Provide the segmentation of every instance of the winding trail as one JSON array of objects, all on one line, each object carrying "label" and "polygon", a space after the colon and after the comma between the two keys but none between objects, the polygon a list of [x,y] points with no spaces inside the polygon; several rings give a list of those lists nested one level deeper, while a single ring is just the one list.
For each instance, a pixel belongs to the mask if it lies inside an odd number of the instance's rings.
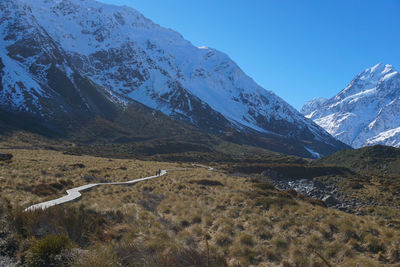
[{"label": "winding trail", "polygon": [[133,184],[138,182],[152,179],[163,176],[167,173],[167,170],[161,170],[161,174],[159,175],[152,176],[136,179],[130,181],[124,182],[99,183],[97,183],[89,184],[70,189],[66,191],[67,195],[60,198],[40,203],[31,206],[25,209],[24,211],[33,211],[38,209],[42,209],[43,210],[53,206],[62,204],[73,201],[80,198],[81,196],[81,192],[85,191],[97,186],[102,185],[126,185]]}]

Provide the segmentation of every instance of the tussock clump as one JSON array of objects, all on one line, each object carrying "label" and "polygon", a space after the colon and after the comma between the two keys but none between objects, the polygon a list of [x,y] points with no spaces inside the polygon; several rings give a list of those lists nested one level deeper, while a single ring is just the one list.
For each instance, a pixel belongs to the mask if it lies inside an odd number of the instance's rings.
[{"label": "tussock clump", "polygon": [[57,259],[57,256],[63,252],[65,253],[73,247],[74,245],[70,240],[64,233],[60,235],[50,235],[46,236],[41,239],[34,242],[30,247],[27,253],[26,258],[26,263],[30,266],[51,266],[62,265],[62,259]]},{"label": "tussock clump", "polygon": [[40,184],[36,186],[35,186],[33,190],[31,191],[35,194],[39,196],[48,196],[53,195],[58,192],[57,188],[54,187],[50,185],[46,184]]},{"label": "tussock clump", "polygon": [[201,180],[193,180],[189,181],[189,183],[202,185],[207,186],[224,186],[221,182],[213,180],[203,179]]},{"label": "tussock clump", "polygon": [[13,214],[13,220],[16,231],[22,239],[31,237],[40,238],[50,234],[55,235],[59,235],[66,234],[72,241],[81,246],[87,246],[90,242],[91,238],[103,238],[103,226],[107,223],[105,218],[100,214],[90,210],[86,210],[83,206],[79,209],[56,206],[45,210],[38,210],[25,212],[20,209],[15,210]]},{"label": "tussock clump", "polygon": [[245,233],[243,233],[239,235],[239,241],[242,245],[249,246],[250,246],[250,247],[254,245],[254,240],[252,235]]},{"label": "tussock clump", "polygon": [[224,234],[220,233],[222,234],[217,234],[215,237],[215,242],[218,246],[223,247],[227,246],[232,244],[232,240],[230,236],[226,234]]}]

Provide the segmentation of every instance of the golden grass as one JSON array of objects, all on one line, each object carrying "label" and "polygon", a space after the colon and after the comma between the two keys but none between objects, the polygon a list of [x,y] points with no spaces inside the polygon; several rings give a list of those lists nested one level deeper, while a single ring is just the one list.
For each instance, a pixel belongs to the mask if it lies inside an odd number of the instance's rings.
[{"label": "golden grass", "polygon": [[[126,181],[147,176],[154,175],[157,169],[173,168],[177,166],[173,164],[150,162],[131,160],[118,160],[86,156],[77,156],[65,155],[58,151],[44,150],[10,149],[4,149],[1,153],[10,153],[14,155],[13,159],[10,163],[0,162],[0,187],[2,192],[2,196],[10,199],[13,205],[27,206],[30,204],[40,202],[60,196],[65,194],[66,189],[90,183],[84,179],[96,179],[92,182],[98,182],[102,180],[113,182]],[[34,190],[38,185],[56,183],[64,180],[73,182],[73,186],[69,186],[61,190],[56,193],[45,196],[34,194]],[[103,188],[111,193],[122,189],[120,187],[110,188]]]},{"label": "golden grass", "polygon": [[[233,177],[218,171],[211,172],[203,168],[194,168],[190,165],[180,164],[99,158],[87,156],[70,156],[55,151],[35,150],[4,150],[15,155],[12,163],[2,163],[0,170],[0,186],[2,194],[15,204],[26,206],[55,196],[40,197],[22,187],[56,182],[62,179],[70,179],[76,186],[85,184],[84,175],[90,175],[114,181],[123,181],[151,175],[158,169],[168,169],[189,168],[181,171],[170,171],[166,176],[128,186],[99,186],[83,194],[80,201],[66,204],[71,207],[78,207],[83,204],[88,208],[103,213],[110,211],[120,211],[123,215],[122,222],[106,226],[105,235],[109,237],[109,242],[99,243],[78,262],[78,266],[87,266],[96,261],[95,253],[112,255],[112,262],[116,261],[110,249],[109,244],[139,244],[147,251],[153,251],[161,255],[169,255],[173,252],[177,253],[183,249],[199,248],[203,251],[215,251],[226,258],[229,266],[325,266],[327,262],[332,266],[375,266],[396,266],[400,259],[400,229],[395,222],[373,216],[358,216],[308,203],[264,185],[257,184],[251,179],[244,177]],[[202,180],[217,181],[223,185],[217,185],[192,182]],[[75,164],[83,164],[85,168],[71,167]]]}]

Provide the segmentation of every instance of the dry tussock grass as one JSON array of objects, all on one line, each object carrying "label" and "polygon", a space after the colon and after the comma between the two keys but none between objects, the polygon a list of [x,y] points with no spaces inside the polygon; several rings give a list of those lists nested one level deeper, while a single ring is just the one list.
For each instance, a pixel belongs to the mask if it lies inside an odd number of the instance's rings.
[{"label": "dry tussock grass", "polygon": [[[89,183],[104,182],[108,181],[113,182],[126,181],[147,176],[154,175],[158,168],[172,168],[176,165],[132,160],[118,160],[86,156],[77,156],[65,155],[60,152],[45,150],[9,149],[3,149],[2,153],[10,153],[14,155],[13,159],[10,163],[0,162],[0,186],[3,196],[11,200],[13,204],[24,206],[60,196],[64,195],[66,189],[82,185]],[[122,188],[103,188],[111,194],[118,192]],[[62,186],[58,185],[64,182],[66,185]]]},{"label": "dry tussock grass", "polygon": [[[108,211],[121,211],[121,220],[114,220],[103,229],[106,242],[96,242],[76,264],[80,266],[101,265],[101,259],[117,262],[122,255],[137,255],[148,266],[181,262],[203,259],[198,266],[208,266],[204,259],[208,259],[217,265],[222,254],[230,266],[327,266],[354,266],[358,263],[362,266],[395,266],[400,260],[400,228],[395,222],[375,217],[354,215],[308,203],[287,193],[281,192],[266,184],[261,184],[245,177],[232,177],[220,171],[211,172],[200,167],[179,171],[172,171],[163,177],[129,186],[101,186],[84,193],[81,201],[67,204],[71,208],[83,205],[89,209],[106,215]],[[190,168],[191,165],[130,160],[113,160],[83,156],[71,156],[52,151],[13,150],[14,158],[13,163],[3,164],[0,171],[2,192],[16,204],[25,206],[33,202],[43,201],[46,197],[37,196],[28,190],[21,189],[22,185],[48,184],[69,178],[75,186],[87,183],[82,178],[87,174],[117,182],[151,175],[159,168],[165,169]],[[83,164],[85,168],[71,167],[75,164]],[[56,177],[61,171],[65,176]],[[210,251],[216,252],[210,257]]]}]

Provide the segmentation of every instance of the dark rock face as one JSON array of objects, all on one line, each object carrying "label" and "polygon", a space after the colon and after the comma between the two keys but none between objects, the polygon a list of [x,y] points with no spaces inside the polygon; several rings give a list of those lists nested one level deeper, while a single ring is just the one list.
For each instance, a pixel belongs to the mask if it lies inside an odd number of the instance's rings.
[{"label": "dark rock face", "polygon": [[13,155],[11,154],[6,154],[0,153],[0,161],[7,161],[12,159]]}]

